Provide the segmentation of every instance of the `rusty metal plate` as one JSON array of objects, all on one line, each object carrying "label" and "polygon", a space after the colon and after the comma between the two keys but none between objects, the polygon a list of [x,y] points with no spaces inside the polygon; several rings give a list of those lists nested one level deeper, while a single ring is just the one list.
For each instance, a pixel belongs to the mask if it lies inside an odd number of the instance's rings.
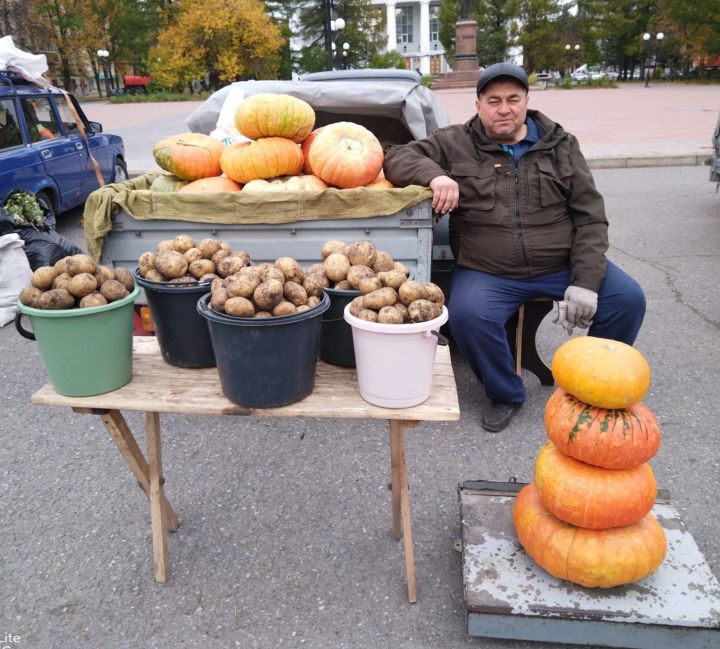
[{"label": "rusty metal plate", "polygon": [[473,635],[552,642],[655,649],[672,647],[717,649],[720,645],[720,585],[678,513],[667,498],[658,499],[652,511],[666,532],[668,547],[667,558],[656,573],[636,583],[610,589],[589,589],[553,578],[534,563],[517,541],[512,522],[512,511],[516,494],[523,485],[511,483],[488,483],[468,482],[460,487],[463,552],[463,574],[469,633]]}]

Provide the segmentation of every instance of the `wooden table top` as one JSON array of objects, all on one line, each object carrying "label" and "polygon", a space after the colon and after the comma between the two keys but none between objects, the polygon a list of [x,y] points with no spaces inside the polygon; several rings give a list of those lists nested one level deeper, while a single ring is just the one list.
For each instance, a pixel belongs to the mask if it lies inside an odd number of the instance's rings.
[{"label": "wooden table top", "polygon": [[57,394],[51,384],[46,384],[32,396],[32,403],[41,405],[120,410],[217,415],[252,415],[270,417],[299,417],[346,418],[422,421],[446,421],[459,419],[460,414],[456,386],[448,346],[438,346],[434,368],[432,386],[429,398],[418,406],[394,409],[375,406],[362,399],[358,391],[356,370],[333,366],[318,360],[314,390],[308,397],[296,403],[277,408],[249,408],[235,404],[222,395],[217,368],[185,369],[169,365],[163,360],[155,337],[134,337],[133,346],[133,378],[127,385],[108,393],[85,397],[70,397]]}]

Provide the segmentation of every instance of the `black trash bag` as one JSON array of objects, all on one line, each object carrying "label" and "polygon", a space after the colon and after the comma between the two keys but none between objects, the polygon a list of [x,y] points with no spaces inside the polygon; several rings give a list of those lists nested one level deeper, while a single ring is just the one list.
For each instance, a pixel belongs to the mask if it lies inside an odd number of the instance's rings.
[{"label": "black trash bag", "polygon": [[10,233],[17,233],[25,242],[24,250],[33,271],[42,266],[51,266],[61,259],[69,255],[80,254],[84,251],[59,234],[46,223],[42,229],[38,229],[31,225],[17,224],[12,217],[4,208],[0,208],[0,236]]}]

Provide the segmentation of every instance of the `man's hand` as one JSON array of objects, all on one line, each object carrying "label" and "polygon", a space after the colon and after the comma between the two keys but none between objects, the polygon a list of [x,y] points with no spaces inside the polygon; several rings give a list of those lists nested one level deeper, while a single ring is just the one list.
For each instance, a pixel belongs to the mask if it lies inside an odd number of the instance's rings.
[{"label": "man's hand", "polygon": [[565,291],[564,299],[567,303],[567,321],[572,327],[588,328],[597,309],[598,294],[591,290],[575,286],[569,286]]},{"label": "man's hand", "polygon": [[458,206],[459,202],[459,184],[447,176],[442,175],[434,178],[430,181],[429,186],[433,193],[432,207],[434,211],[440,214],[444,214],[452,210]]}]

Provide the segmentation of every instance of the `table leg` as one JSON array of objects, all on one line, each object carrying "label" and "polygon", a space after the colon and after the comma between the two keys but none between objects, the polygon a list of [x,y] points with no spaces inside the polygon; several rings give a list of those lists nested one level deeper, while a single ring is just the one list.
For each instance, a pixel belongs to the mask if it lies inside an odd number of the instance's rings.
[{"label": "table leg", "polygon": [[393,515],[393,538],[398,538],[401,524],[404,547],[405,562],[408,592],[408,600],[412,603],[417,602],[416,581],[410,505],[408,485],[408,478],[404,445],[404,430],[409,427],[417,425],[417,421],[408,421],[390,420],[391,474],[391,480]]},{"label": "table leg", "polygon": [[[121,412],[117,410],[111,410],[100,417],[104,425],[140,486],[149,498],[150,485],[148,464],[139,447]],[[177,530],[180,523],[176,514],[164,494],[164,489],[161,498],[163,505],[163,520],[168,531],[173,532]]]},{"label": "table leg", "polygon": [[167,531],[163,517],[163,506],[162,463],[159,414],[155,412],[145,412],[145,421],[148,458],[149,480],[150,485],[149,496],[151,513],[155,575],[155,579],[158,583],[167,581],[169,570],[167,546]]}]

